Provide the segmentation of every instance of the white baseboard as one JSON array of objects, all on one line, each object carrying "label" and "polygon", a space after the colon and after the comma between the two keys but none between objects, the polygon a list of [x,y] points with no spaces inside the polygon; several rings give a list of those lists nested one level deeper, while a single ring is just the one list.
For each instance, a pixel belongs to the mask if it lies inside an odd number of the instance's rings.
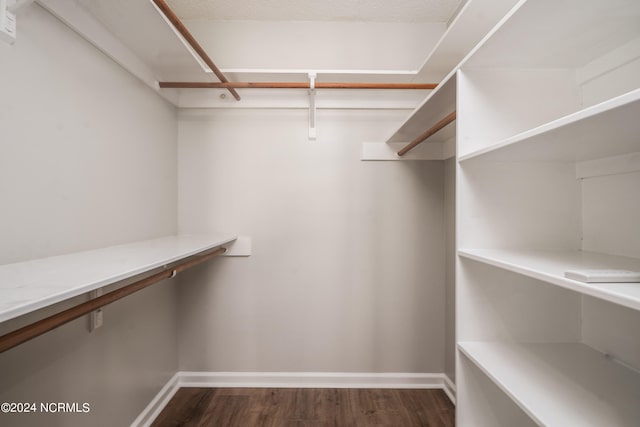
[{"label": "white baseboard", "polygon": [[179,389],[180,385],[179,377],[181,372],[177,372],[165,385],[158,393],[141,413],[133,422],[130,426],[141,427],[146,427],[151,425]]},{"label": "white baseboard", "polygon": [[455,404],[455,386],[445,374],[439,373],[337,373],[315,372],[196,372],[180,371],[169,381],[132,424],[132,426],[141,427],[149,426],[162,410],[180,387],[222,387],[281,388],[388,388],[411,389],[443,389],[451,401]]},{"label": "white baseboard", "polygon": [[233,387],[280,388],[444,388],[444,374],[404,373],[335,373],[313,372],[180,372],[180,385],[184,387]]}]

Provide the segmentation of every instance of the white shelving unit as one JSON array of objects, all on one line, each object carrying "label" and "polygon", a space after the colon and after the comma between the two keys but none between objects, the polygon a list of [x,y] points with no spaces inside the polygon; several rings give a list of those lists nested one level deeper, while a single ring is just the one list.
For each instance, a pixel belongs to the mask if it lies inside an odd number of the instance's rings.
[{"label": "white shelving unit", "polygon": [[584,1],[521,0],[462,63],[457,73],[457,269],[457,423],[461,426],[631,426],[640,425],[640,346],[640,283],[585,283],[564,278],[565,271],[573,269],[617,269],[640,270],[640,231],[636,221],[640,216],[640,48],[640,3],[634,0]]},{"label": "white shelving unit", "polygon": [[227,234],[204,234],[200,235],[183,235],[166,237],[110,247],[0,266],[0,323],[52,305],[57,303],[171,264],[202,252],[233,242],[237,237]]}]

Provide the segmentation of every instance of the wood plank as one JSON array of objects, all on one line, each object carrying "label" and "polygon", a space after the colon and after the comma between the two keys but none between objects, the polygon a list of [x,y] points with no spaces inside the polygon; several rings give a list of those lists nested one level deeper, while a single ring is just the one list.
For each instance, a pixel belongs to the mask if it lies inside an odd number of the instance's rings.
[{"label": "wood plank", "polygon": [[172,399],[152,425],[156,427],[171,426],[209,426],[213,425],[236,426],[320,427],[329,426],[404,426],[454,427],[454,407],[442,390],[350,389],[241,388],[181,388]]},{"label": "wood plank", "polygon": [[170,425],[188,427],[194,427],[199,425],[200,420],[204,415],[207,408],[214,393],[214,389],[198,388],[181,388],[179,392],[173,397],[164,409],[161,416],[151,426]]}]

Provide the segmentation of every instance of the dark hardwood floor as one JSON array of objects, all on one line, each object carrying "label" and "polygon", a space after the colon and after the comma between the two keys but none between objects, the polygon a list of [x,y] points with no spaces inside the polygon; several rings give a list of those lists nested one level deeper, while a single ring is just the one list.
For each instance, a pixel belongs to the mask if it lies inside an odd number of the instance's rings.
[{"label": "dark hardwood floor", "polygon": [[294,389],[272,388],[181,388],[172,399],[152,425],[153,427],[178,426],[222,426],[226,427],[281,426],[294,427],[355,426],[359,427],[380,426],[409,427],[413,426],[454,427],[454,407],[442,390],[379,389]]}]

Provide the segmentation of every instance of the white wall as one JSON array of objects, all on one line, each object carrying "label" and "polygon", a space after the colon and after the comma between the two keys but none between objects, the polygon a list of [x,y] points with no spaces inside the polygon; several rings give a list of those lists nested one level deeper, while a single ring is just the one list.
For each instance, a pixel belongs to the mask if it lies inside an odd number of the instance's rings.
[{"label": "white wall", "polygon": [[[38,6],[32,5],[18,14],[18,41],[13,47],[0,43],[0,197],[2,201],[0,228],[0,263],[8,263],[170,234],[176,232],[176,111],[149,89],[95,49]],[[90,414],[0,416],[0,425],[99,426],[126,425],[134,419],[177,368],[174,288],[167,285],[151,288],[105,308],[105,326],[91,334],[87,332],[87,318],[82,318],[0,355],[0,402],[88,402],[91,406]]]},{"label": "white wall", "polygon": [[359,162],[362,141],[378,140],[405,119],[407,111],[373,111],[319,110],[317,119],[319,135],[317,143],[307,141],[307,110],[184,110],[179,119],[179,228],[181,232],[224,230],[253,237],[253,255],[249,258],[227,259],[184,273],[179,290],[180,369],[199,371],[326,371],[363,372],[444,372],[444,183],[442,162]]},{"label": "white wall", "polygon": [[0,249],[0,258],[4,263],[158,236],[176,228],[175,110],[144,86],[38,7],[34,6],[19,15],[20,34],[15,46],[0,44],[2,64],[0,119],[2,138],[0,162],[0,191],[3,207],[0,234],[4,243]]},{"label": "white wall", "polygon": [[220,21],[190,20],[185,23],[196,38],[215,60],[217,66],[221,68],[304,69],[344,69],[417,70],[446,29],[445,23],[376,23],[354,22],[290,22]]}]

